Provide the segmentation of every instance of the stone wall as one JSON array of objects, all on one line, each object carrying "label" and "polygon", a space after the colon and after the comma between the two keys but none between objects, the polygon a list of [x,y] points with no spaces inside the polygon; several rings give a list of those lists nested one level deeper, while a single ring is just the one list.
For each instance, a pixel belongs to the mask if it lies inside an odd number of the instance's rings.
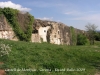
[{"label": "stone wall", "polygon": [[34,42],[41,43],[41,40],[39,34],[32,34],[31,41]]},{"label": "stone wall", "polygon": [[[71,45],[71,36],[70,27],[69,27],[66,25],[65,24],[53,21],[49,21],[43,20],[35,19],[33,26],[33,29],[31,38],[31,42],[37,42],[39,43],[44,42],[48,42],[53,44],[57,44],[59,45],[61,44],[64,45],[62,44]],[[0,15],[0,38],[5,39],[14,40],[18,41],[18,39],[15,34],[12,28],[7,21],[4,15]],[[75,29],[75,33],[77,34],[80,33],[84,33],[84,31],[77,29]]]},{"label": "stone wall", "polygon": [[[35,21],[33,25],[33,30],[34,28],[32,37],[34,37],[34,34],[40,35],[38,36],[41,37],[37,39],[41,41],[40,38],[42,38],[43,40],[43,42],[49,42],[55,44],[59,44],[57,45],[61,44],[65,44],[70,45],[70,35],[69,31],[70,31],[68,26],[64,25],[63,23],[59,23],[54,21],[45,21],[37,19],[35,19]],[[33,42],[36,40],[32,41]]]},{"label": "stone wall", "polygon": [[17,41],[18,40],[12,28],[12,26],[11,28],[7,21],[5,17],[3,16],[5,15],[0,15],[0,38],[5,39],[13,40]]},{"label": "stone wall", "polygon": [[43,42],[47,42],[47,37],[46,39],[48,29],[51,27],[47,26],[45,27],[41,27],[38,29],[38,33],[41,39],[42,37],[43,41]]}]

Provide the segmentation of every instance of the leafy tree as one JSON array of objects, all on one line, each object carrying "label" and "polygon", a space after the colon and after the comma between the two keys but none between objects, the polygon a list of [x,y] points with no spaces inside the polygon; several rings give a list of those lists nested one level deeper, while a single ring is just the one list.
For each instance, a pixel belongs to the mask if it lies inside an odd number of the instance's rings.
[{"label": "leafy tree", "polygon": [[94,45],[95,35],[96,30],[98,26],[94,25],[96,24],[91,24],[89,23],[85,26],[87,31],[89,40],[90,40],[90,44],[93,45]]}]

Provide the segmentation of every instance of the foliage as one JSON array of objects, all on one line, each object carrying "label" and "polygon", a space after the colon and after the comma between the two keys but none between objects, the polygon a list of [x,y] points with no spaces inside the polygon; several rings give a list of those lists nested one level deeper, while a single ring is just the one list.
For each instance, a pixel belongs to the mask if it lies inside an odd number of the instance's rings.
[{"label": "foliage", "polygon": [[29,22],[28,22],[26,30],[28,31],[24,32],[20,27],[20,24],[18,22],[16,16],[17,18],[17,14],[19,14],[19,11],[15,9],[9,8],[5,8],[1,10],[3,11],[2,12],[5,16],[12,27],[14,31],[19,39],[19,40],[24,41],[30,41],[32,32],[32,30],[33,18],[34,17],[29,14],[28,15]]},{"label": "foliage", "polygon": [[77,45],[86,45],[88,41],[87,42],[87,37],[83,34],[78,34],[77,37]]},{"label": "foliage", "polygon": [[96,41],[100,41],[100,32],[96,32],[94,37]]},{"label": "foliage", "polygon": [[77,35],[75,30],[71,25],[70,29],[71,41],[71,45],[76,45],[77,41]]},{"label": "foliage", "polygon": [[0,8],[0,16],[2,13],[2,8]]},{"label": "foliage", "polygon": [[0,55],[1,57],[5,55],[9,55],[10,50],[11,52],[11,48],[8,43],[7,45],[5,44],[0,44]]},{"label": "foliage", "polygon": [[40,39],[43,44],[43,38],[40,38]]},{"label": "foliage", "polygon": [[94,43],[95,38],[95,34],[97,26],[95,24],[91,24],[89,23],[85,26],[88,33],[88,37],[90,41],[90,44],[93,45]]}]

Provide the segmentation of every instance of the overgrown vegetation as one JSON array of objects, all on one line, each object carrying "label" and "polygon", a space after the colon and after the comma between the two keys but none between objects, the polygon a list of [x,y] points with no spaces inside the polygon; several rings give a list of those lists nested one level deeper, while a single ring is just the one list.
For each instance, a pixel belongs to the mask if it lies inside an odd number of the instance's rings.
[{"label": "overgrown vegetation", "polygon": [[77,34],[74,28],[74,27],[71,26],[70,29],[70,33],[71,45],[76,45],[77,43]]},{"label": "overgrown vegetation", "polygon": [[[7,70],[8,69],[14,69],[14,68],[18,70],[19,69],[31,69],[32,71],[14,71],[7,71],[7,75],[67,75],[95,75],[96,71],[99,71],[100,73],[100,42],[96,42],[95,45],[83,46],[71,46],[61,45],[57,45],[46,43],[41,43],[43,44],[38,43],[22,42],[20,41],[18,42],[6,40],[0,40],[1,43],[12,45],[12,49],[7,60],[4,60],[4,59],[0,57],[0,61],[4,62],[4,65],[0,67]],[[55,68],[60,69],[66,69],[65,71],[63,70],[59,71],[55,71]],[[51,71],[49,70],[47,69],[51,69]],[[33,70],[36,69],[36,71]]]},{"label": "overgrown vegetation", "polygon": [[95,32],[95,37],[94,37],[96,41],[100,41],[100,32],[95,31],[97,32]]},{"label": "overgrown vegetation", "polygon": [[85,45],[89,42],[88,41],[87,37],[83,34],[78,34],[77,37],[77,45]]},{"label": "overgrown vegetation", "polygon": [[19,40],[24,41],[30,41],[32,32],[33,19],[34,21],[33,15],[32,17],[29,13],[24,14],[26,15],[27,14],[27,18],[25,18],[29,21],[26,23],[26,22],[24,23],[28,26],[26,26],[26,31],[22,30],[21,26],[17,19],[17,15],[22,13],[19,12],[21,11],[15,10],[17,9],[7,8],[3,8],[5,9],[0,8],[0,14],[5,15],[5,16],[9,23],[12,27],[14,31],[19,39]]},{"label": "overgrown vegetation", "polygon": [[87,31],[89,40],[90,40],[90,44],[93,45],[94,45],[95,37],[95,35],[97,27],[95,24],[91,24],[89,23],[85,26]]}]

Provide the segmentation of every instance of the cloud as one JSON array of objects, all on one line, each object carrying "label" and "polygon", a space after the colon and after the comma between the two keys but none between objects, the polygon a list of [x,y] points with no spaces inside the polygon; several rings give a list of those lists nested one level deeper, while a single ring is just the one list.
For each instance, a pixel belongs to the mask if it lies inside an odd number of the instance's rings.
[{"label": "cloud", "polygon": [[69,11],[63,14],[69,15],[73,15],[74,16],[83,14],[81,12],[77,11]]},{"label": "cloud", "polygon": [[76,16],[87,15],[92,14],[98,12],[96,11],[85,11],[87,12],[76,10],[71,10],[73,11],[68,11],[62,14],[69,15]]},{"label": "cloud", "polygon": [[[68,20],[72,20],[76,22],[74,23],[73,24],[77,23],[76,24],[76,27],[79,28],[83,29],[85,27],[81,27],[88,24],[89,23],[91,23],[97,25],[98,27],[97,29],[100,30],[100,26],[99,26],[100,24],[100,14],[95,14],[97,13],[93,14],[88,15],[90,14],[88,14],[77,16],[66,19]],[[79,25],[81,26],[78,26]]]},{"label": "cloud", "polygon": [[61,8],[65,7],[66,9],[66,5],[68,8],[69,3],[65,4],[63,1],[59,0],[49,0],[51,1],[47,0],[49,1],[43,0],[45,1],[41,0],[34,0],[30,2],[29,1],[25,1],[25,4],[29,5],[29,6],[43,8],[47,8],[51,7],[60,9]]},{"label": "cloud", "polygon": [[74,18],[71,19],[74,20],[81,20],[90,21],[88,20],[99,21],[100,19],[100,14],[90,14],[92,15],[87,15]]},{"label": "cloud", "polygon": [[17,9],[21,11],[30,11],[32,9],[24,7],[23,8],[20,4],[16,4],[10,1],[6,1],[8,2],[0,2],[0,6],[1,8],[8,7],[15,9]]},{"label": "cloud", "polygon": [[53,19],[53,17],[47,18],[48,17],[45,17],[41,18],[37,18],[43,20],[47,20],[52,21]]},{"label": "cloud", "polygon": [[67,11],[66,13],[62,13],[68,16],[70,16],[70,18],[66,18],[70,20],[75,20],[88,21],[99,21],[100,19],[100,11],[84,11],[86,12],[82,11],[76,11],[72,10],[74,11]]}]

